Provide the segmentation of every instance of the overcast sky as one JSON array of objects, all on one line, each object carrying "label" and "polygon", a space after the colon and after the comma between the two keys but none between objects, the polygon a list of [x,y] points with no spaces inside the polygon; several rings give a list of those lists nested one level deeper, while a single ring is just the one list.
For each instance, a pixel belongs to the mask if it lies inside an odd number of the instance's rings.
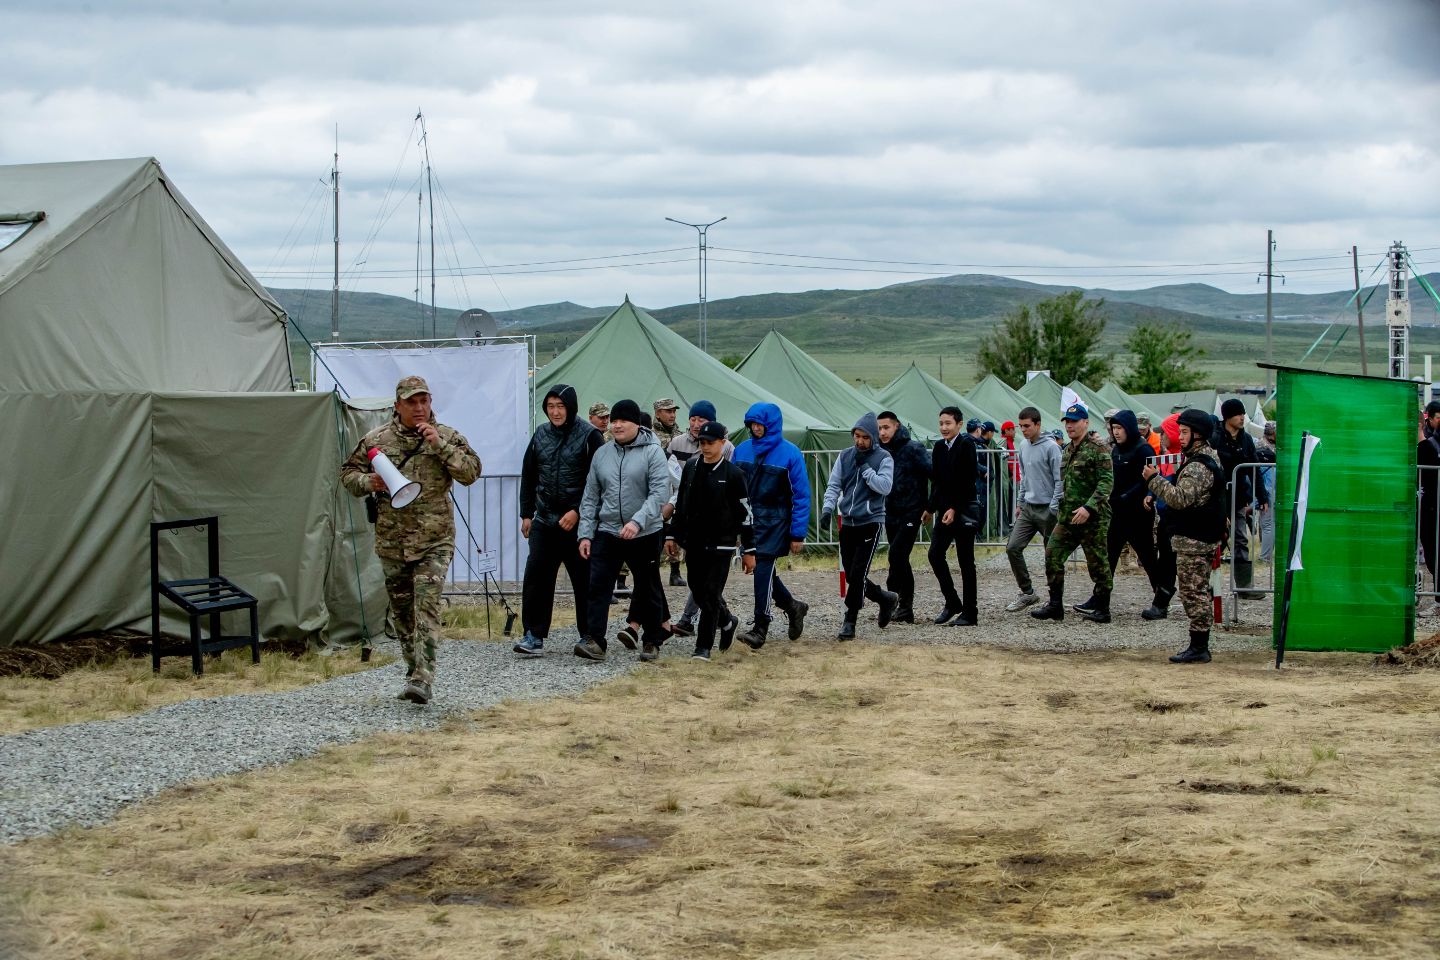
[{"label": "overcast sky", "polygon": [[1308,292],[1350,286],[1349,245],[1359,244],[1364,274],[1391,240],[1405,240],[1424,269],[1440,266],[1440,8],[1431,0],[1247,2],[806,2],[471,2],[131,0],[0,0],[0,164],[152,155],[232,248],[270,286],[330,286],[328,173],[338,124],[344,288],[409,295],[415,286],[419,133],[413,117],[423,108],[436,181],[437,266],[467,273],[438,279],[438,303],[499,309],[560,300],[609,305],[626,294],[651,307],[695,300],[695,230],[663,221],[728,219],[711,230],[710,298],[826,287],[872,287],[936,274],[987,273],[1114,288],[1196,281],[1252,293],[1270,227],[1288,290]]}]

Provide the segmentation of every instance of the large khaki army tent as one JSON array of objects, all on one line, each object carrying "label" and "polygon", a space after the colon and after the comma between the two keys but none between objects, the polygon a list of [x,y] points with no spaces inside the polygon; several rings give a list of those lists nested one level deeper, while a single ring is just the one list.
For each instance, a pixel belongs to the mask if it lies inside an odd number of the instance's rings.
[{"label": "large khaki army tent", "polygon": [[922,370],[913,363],[881,391],[878,402],[881,407],[891,409],[905,422],[917,439],[938,437],[937,423],[939,410],[946,406],[957,406],[961,411],[964,419],[994,419],[990,412]]},{"label": "large khaki army tent", "polygon": [[771,330],[734,370],[752,382],[762,386],[823,422],[847,430],[865,413],[877,411],[874,398],[861,393],[778,332]]},{"label": "large khaki army tent", "polygon": [[829,426],[819,419],[745,378],[659,322],[627,298],[618,308],[538,372],[537,397],[543,396],[552,386],[562,383],[575,387],[583,410],[598,400],[613,405],[618,399],[632,398],[648,413],[654,400],[669,397],[681,407],[678,415],[683,423],[690,404],[705,398],[716,406],[718,419],[737,437],[744,433],[743,415],[750,405],[761,400],[778,404],[783,414],[785,437],[800,445],[809,429]]},{"label": "large khaki army tent", "polygon": [[1026,398],[992,373],[988,375],[966,394],[967,398],[999,419],[995,421],[998,426],[1005,421],[1016,421],[1020,410],[1027,406],[1031,405],[1031,401]]},{"label": "large khaki army tent", "polygon": [[[292,394],[284,312],[175,189],[154,159],[0,166],[0,409],[11,462],[0,490],[0,553],[10,574],[0,580],[0,645],[46,642],[76,633],[124,626],[149,628],[149,522],[212,515],[220,516],[222,573],[259,597],[260,627],[266,638],[347,640],[380,632],[386,602],[364,517],[336,488],[338,463],[383,411],[355,409],[326,394]],[[204,538],[184,531],[165,535],[161,577],[203,576]]]}]

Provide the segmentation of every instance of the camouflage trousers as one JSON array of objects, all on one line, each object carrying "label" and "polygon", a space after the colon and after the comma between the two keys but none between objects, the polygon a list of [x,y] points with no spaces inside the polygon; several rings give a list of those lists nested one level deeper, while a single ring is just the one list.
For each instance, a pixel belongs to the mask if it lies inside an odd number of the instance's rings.
[{"label": "camouflage trousers", "polygon": [[1107,554],[1108,519],[1093,518],[1085,524],[1075,525],[1056,523],[1045,546],[1045,571],[1047,584],[1052,595],[1063,596],[1066,562],[1077,547],[1083,550],[1089,575],[1094,584],[1094,592],[1097,597],[1108,597],[1112,590],[1113,578]]},{"label": "camouflage trousers", "polygon": [[407,676],[426,685],[433,683],[436,646],[441,634],[441,599],[445,579],[453,554],[453,546],[444,545],[431,548],[418,560],[408,562],[386,559],[381,560],[392,619],[407,668]]},{"label": "camouflage trousers", "polygon": [[1178,594],[1190,622],[1190,630],[1207,631],[1213,627],[1213,605],[1211,587],[1211,566],[1212,554],[1177,553],[1176,583]]}]

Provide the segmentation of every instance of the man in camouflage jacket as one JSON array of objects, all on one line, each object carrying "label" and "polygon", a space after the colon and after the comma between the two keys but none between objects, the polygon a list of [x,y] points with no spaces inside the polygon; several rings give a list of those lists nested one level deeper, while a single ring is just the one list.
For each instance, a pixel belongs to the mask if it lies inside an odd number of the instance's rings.
[{"label": "man in camouflage jacket", "polygon": [[1057,521],[1045,547],[1045,568],[1049,594],[1048,602],[1030,614],[1037,619],[1063,620],[1063,602],[1065,563],[1077,547],[1083,549],[1089,574],[1094,584],[1093,598],[1089,607],[1080,611],[1086,618],[1099,623],[1108,623],[1112,576],[1107,557],[1107,541],[1113,476],[1111,458],[1107,449],[1101,446],[1089,431],[1088,410],[1081,402],[1069,406],[1061,417],[1071,442],[1062,453],[1061,469],[1063,490],[1059,500]]},{"label": "man in camouflage jacket", "polygon": [[1174,663],[1206,663],[1210,661],[1209,640],[1214,615],[1210,586],[1211,561],[1225,536],[1227,517],[1226,476],[1215,449],[1211,445],[1213,418],[1203,410],[1188,409],[1179,416],[1178,427],[1184,459],[1173,478],[1162,477],[1153,465],[1147,465],[1142,473],[1152,495],[1165,502],[1172,546],[1176,556],[1178,592],[1190,622],[1190,643],[1186,650],[1169,658]]},{"label": "man in camouflage jacket", "polygon": [[[399,697],[422,705],[431,699],[436,643],[440,636],[441,591],[455,548],[454,520],[448,495],[454,480],[468,486],[481,475],[481,460],[460,433],[436,420],[431,408],[431,395],[425,379],[409,375],[397,383],[395,411],[389,423],[368,432],[341,468],[341,483],[355,497],[373,495],[378,502],[374,546],[382,565],[392,615],[407,668],[407,682]],[[408,478],[421,483],[421,495],[401,510],[392,506],[383,480],[374,470],[367,452],[376,447]]]}]

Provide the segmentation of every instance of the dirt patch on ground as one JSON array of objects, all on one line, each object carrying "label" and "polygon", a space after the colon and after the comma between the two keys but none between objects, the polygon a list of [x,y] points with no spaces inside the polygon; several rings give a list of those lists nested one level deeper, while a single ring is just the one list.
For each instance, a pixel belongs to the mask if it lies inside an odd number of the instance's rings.
[{"label": "dirt patch on ground", "polygon": [[505,705],[438,733],[382,736],[290,765],[174,792],[132,808],[113,824],[0,849],[0,928],[18,931],[36,958],[213,957],[469,956],[478,948],[524,960],[722,956],[804,960],[898,960],[903,957],[1246,957],[1281,960],[1424,957],[1440,950],[1433,914],[1440,896],[1440,779],[1429,772],[1440,672],[1377,672],[1366,657],[1294,654],[1294,670],[1275,672],[1265,651],[1180,670],[1144,652],[1066,658],[1009,651],[799,641],[636,673],[572,699]]},{"label": "dirt patch on ground", "polygon": [[73,670],[88,666],[104,666],[144,650],[148,637],[128,631],[104,631],[74,636],[43,645],[22,645],[0,648],[0,677],[22,677],[54,680]]},{"label": "dirt patch on ground", "polygon": [[1421,640],[1417,640],[1406,646],[1393,649],[1376,657],[1374,662],[1378,665],[1411,668],[1440,668],[1440,633]]}]

